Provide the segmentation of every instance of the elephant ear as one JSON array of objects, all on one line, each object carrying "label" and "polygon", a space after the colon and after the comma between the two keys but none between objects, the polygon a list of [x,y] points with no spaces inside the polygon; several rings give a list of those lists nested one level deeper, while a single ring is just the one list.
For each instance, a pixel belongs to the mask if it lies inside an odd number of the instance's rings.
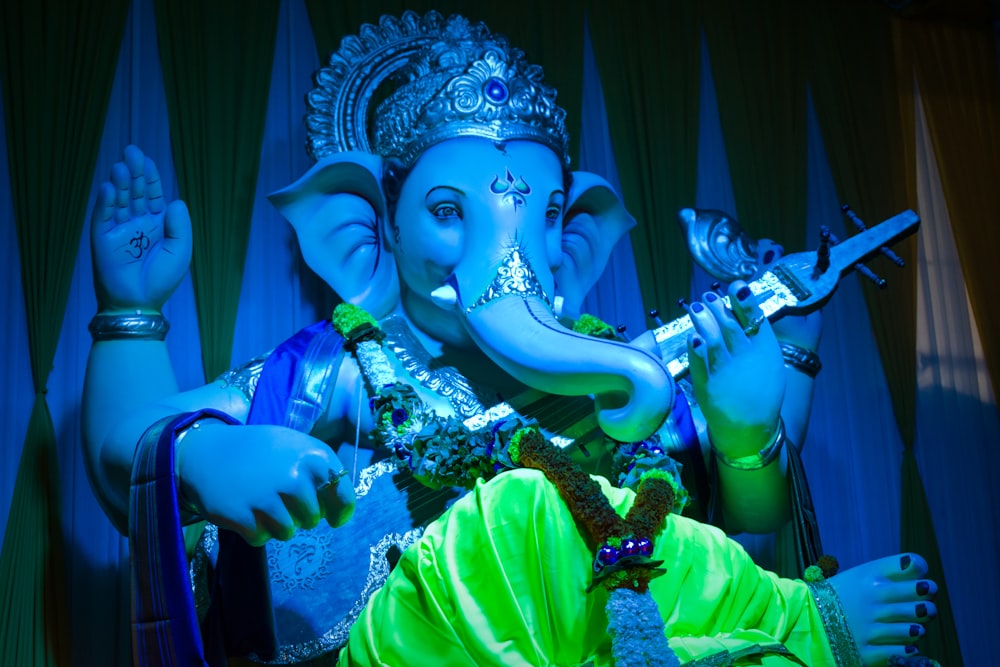
[{"label": "elephant ear", "polygon": [[297,235],[304,260],[343,300],[362,307],[378,319],[388,314],[397,305],[400,293],[395,262],[382,237],[382,223],[386,215],[386,204],[381,185],[382,161],[378,156],[362,152],[343,152],[321,159],[295,183],[268,196],[273,205],[290,221]]},{"label": "elephant ear", "polygon": [[626,210],[621,199],[610,184],[601,177],[589,172],[573,172],[563,228],[562,243],[562,263],[556,274],[557,294],[563,298],[562,312],[571,316],[577,315],[587,294],[603,273],[615,244],[636,225],[635,220]]}]

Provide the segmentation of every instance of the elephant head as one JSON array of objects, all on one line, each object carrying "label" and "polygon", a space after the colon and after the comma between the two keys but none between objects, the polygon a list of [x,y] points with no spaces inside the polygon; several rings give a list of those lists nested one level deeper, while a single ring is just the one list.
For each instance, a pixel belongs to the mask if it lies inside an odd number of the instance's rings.
[{"label": "elephant head", "polygon": [[297,182],[269,197],[295,228],[305,260],[344,300],[363,307],[378,319],[401,310],[411,322],[432,338],[453,346],[474,345],[519,381],[539,390],[564,395],[595,395],[600,425],[608,435],[623,442],[648,438],[663,422],[673,401],[672,380],[658,358],[630,345],[581,335],[561,325],[552,307],[559,300],[565,313],[578,314],[583,298],[602,273],[615,244],[635,223],[606,181],[590,173],[567,173],[555,152],[538,142],[518,140],[500,143],[477,137],[458,137],[431,146],[403,173],[391,162],[367,152],[343,152],[322,159]]}]

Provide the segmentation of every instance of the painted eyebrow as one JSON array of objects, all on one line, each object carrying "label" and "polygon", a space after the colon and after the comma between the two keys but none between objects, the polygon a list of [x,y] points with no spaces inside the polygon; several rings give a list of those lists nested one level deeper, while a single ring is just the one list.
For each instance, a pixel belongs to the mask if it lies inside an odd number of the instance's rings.
[{"label": "painted eyebrow", "polygon": [[435,193],[439,190],[444,190],[452,192],[460,195],[465,196],[466,193],[462,190],[451,186],[442,185],[440,186],[436,186],[428,191],[425,196],[425,200],[428,199]]}]

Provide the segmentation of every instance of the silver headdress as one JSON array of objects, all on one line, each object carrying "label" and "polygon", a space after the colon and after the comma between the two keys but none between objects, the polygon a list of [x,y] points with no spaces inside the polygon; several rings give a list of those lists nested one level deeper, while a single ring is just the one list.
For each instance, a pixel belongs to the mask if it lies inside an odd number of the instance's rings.
[{"label": "silver headdress", "polygon": [[[347,150],[367,151],[412,164],[427,147],[451,138],[471,136],[500,141],[525,138],[549,146],[568,165],[568,137],[565,126],[565,111],[555,104],[556,91],[543,83],[541,67],[527,63],[522,51],[510,46],[504,36],[491,33],[483,23],[472,23],[457,14],[445,19],[434,10],[422,16],[408,10],[400,17],[382,16],[378,25],[364,24],[357,35],[345,37],[327,65],[316,73],[316,87],[307,95],[307,150],[314,160]],[[370,107],[377,100],[382,100],[374,111]]]}]

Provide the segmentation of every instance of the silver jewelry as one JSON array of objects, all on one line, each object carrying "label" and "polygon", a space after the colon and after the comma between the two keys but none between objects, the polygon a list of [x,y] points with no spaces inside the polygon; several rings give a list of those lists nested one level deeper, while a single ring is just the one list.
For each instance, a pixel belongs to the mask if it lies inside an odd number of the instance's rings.
[{"label": "silver jewelry", "polygon": [[[342,151],[356,150],[397,158],[409,165],[430,146],[455,137],[480,137],[499,142],[522,138],[547,145],[569,165],[565,110],[556,105],[556,91],[543,82],[541,67],[527,63],[522,50],[511,47],[504,36],[491,33],[485,25],[454,14],[446,19],[435,10],[422,15],[407,10],[400,17],[382,16],[377,25],[364,24],[357,35],[347,36],[316,76],[317,86],[307,95],[307,151],[317,160]],[[374,127],[369,129],[369,108],[377,93],[393,85],[394,89],[372,115]]]},{"label": "silver jewelry", "polygon": [[781,342],[780,346],[782,355],[786,364],[807,375],[812,378],[816,377],[822,368],[822,364],[819,356],[816,352],[788,343]]},{"label": "silver jewelry", "polygon": [[268,352],[249,361],[241,366],[229,370],[219,375],[216,381],[223,383],[223,387],[232,387],[239,390],[245,397],[249,403],[252,403],[264,365],[271,352]]},{"label": "silver jewelry", "polygon": [[386,336],[384,345],[394,353],[406,372],[423,386],[446,398],[458,414],[464,419],[483,412],[485,408],[476,391],[466,377],[452,367],[446,365],[431,369],[432,360],[403,319],[397,316],[390,316],[382,322],[382,329]]},{"label": "silver jewelry", "polygon": [[770,443],[755,454],[734,458],[729,457],[720,451],[712,444],[712,452],[721,464],[733,469],[747,471],[758,470],[767,466],[778,458],[786,439],[783,420],[779,417],[777,429]]},{"label": "silver jewelry", "polygon": [[100,341],[126,339],[139,340],[164,340],[170,326],[161,313],[145,313],[138,310],[133,314],[103,314],[99,313],[93,317],[88,326],[90,332],[94,341]]},{"label": "silver jewelry", "polygon": [[344,478],[349,474],[345,467],[338,472],[333,471],[332,469],[328,471],[328,479],[317,487],[317,491],[322,491],[338,483],[340,479]]},{"label": "silver jewelry", "polygon": [[760,315],[753,319],[743,330],[747,336],[752,337],[758,333],[762,324],[766,319],[765,315]]},{"label": "silver jewelry", "polygon": [[524,252],[519,246],[515,246],[510,249],[497,270],[497,275],[481,296],[470,306],[465,310],[468,312],[491,301],[507,296],[514,295],[523,297],[538,296],[551,308],[551,303],[538,280],[536,274],[527,260]]}]

